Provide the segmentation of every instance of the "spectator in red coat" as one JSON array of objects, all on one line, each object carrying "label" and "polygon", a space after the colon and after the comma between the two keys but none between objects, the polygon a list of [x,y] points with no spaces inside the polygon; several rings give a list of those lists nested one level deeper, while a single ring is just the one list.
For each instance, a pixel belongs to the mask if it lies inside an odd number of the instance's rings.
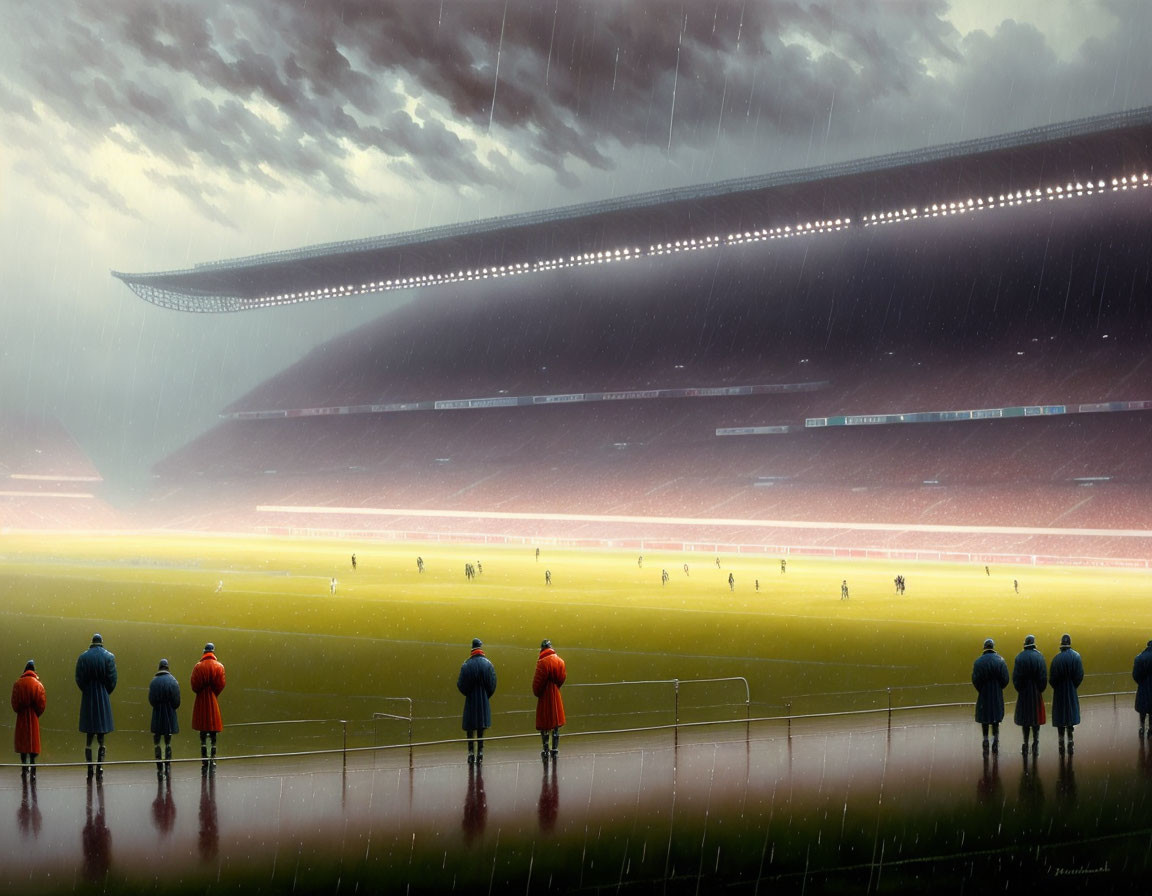
[{"label": "spectator in red coat", "polygon": [[546,762],[549,756],[548,737],[551,731],[551,758],[555,761],[558,756],[559,729],[566,721],[560,690],[566,679],[566,670],[564,661],[558,656],[552,647],[550,640],[545,639],[542,643],[534,676],[532,689],[534,694],[538,699],[535,728],[540,732],[542,740],[541,758]]},{"label": "spectator in red coat", "polygon": [[191,680],[191,688],[196,695],[193,711],[192,728],[200,733],[202,764],[202,775],[216,770],[217,734],[222,730],[222,718],[217,698],[225,686],[225,668],[216,658],[214,644],[210,642],[205,645],[203,656],[193,669]]},{"label": "spectator in red coat", "polygon": [[34,778],[36,774],[35,764],[36,758],[41,751],[39,719],[46,707],[46,695],[45,690],[36,673],[33,659],[29,660],[22,675],[13,686],[10,705],[17,716],[15,730],[15,751],[21,755],[22,775],[30,775]]}]

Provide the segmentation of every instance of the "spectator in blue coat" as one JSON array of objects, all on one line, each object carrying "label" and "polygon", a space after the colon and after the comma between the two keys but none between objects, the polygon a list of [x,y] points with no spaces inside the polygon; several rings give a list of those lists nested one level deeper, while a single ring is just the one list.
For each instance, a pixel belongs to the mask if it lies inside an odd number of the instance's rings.
[{"label": "spectator in blue coat", "polygon": [[1038,755],[1038,738],[1040,726],[1044,721],[1043,691],[1047,688],[1047,666],[1043,656],[1037,649],[1033,634],[1025,637],[1023,649],[1015,658],[1012,682],[1018,694],[1013,721],[1023,729],[1022,755],[1027,755],[1028,750],[1029,732],[1033,735],[1032,756]]},{"label": "spectator in blue coat", "polygon": [[1072,649],[1070,635],[1065,633],[1061,639],[1060,651],[1051,661],[1049,673],[1049,682],[1052,687],[1052,724],[1057,728],[1060,754],[1065,754],[1065,733],[1067,733],[1067,753],[1074,753],[1073,726],[1080,724],[1080,713],[1077,690],[1083,680],[1084,672],[1082,661],[1078,652]]},{"label": "spectator in blue coat", "polygon": [[991,753],[998,753],[999,739],[999,726],[1003,719],[1005,711],[1003,692],[1009,682],[1009,674],[1006,662],[999,654],[995,652],[993,639],[989,638],[984,641],[982,654],[974,661],[972,673],[972,683],[978,694],[975,711],[975,720],[981,724],[983,737],[982,746],[985,756],[989,751],[989,726],[992,730]]},{"label": "spectator in blue coat", "polygon": [[[170,773],[170,764],[172,756],[171,739],[172,735],[179,732],[177,713],[181,700],[180,686],[176,678],[170,673],[168,659],[161,659],[156,673],[151,681],[149,689],[149,702],[152,708],[151,731],[153,735],[154,748],[158,778]],[[164,741],[164,753],[162,758],[160,742],[162,737]]]},{"label": "spectator in blue coat", "polygon": [[1146,717],[1152,714],[1152,640],[1149,640],[1146,649],[1136,656],[1133,667],[1132,676],[1137,685],[1135,700],[1135,710],[1139,713],[1140,719],[1139,737],[1144,739],[1147,731],[1147,737],[1152,740],[1152,726],[1146,727]]},{"label": "spectator in blue coat", "polygon": [[[75,672],[75,681],[82,693],[79,720],[79,730],[86,734],[85,760],[89,779],[94,773],[102,778],[102,764],[106,756],[105,735],[114,730],[110,696],[117,684],[117,673],[114,655],[103,647],[101,634],[93,634],[90,647],[79,656]],[[95,769],[93,765],[92,746],[93,736],[97,739],[99,749]]]},{"label": "spectator in blue coat", "polygon": [[484,653],[481,640],[474,637],[470,656],[461,667],[456,687],[465,698],[462,724],[467,736],[468,764],[481,764],[483,757],[483,737],[485,729],[491,726],[490,698],[496,690],[497,680],[495,669]]}]

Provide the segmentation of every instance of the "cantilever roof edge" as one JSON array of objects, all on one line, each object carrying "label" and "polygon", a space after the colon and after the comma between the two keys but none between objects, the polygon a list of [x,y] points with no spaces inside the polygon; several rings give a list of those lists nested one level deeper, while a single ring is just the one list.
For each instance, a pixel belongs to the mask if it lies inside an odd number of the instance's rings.
[{"label": "cantilever roof edge", "polygon": [[[110,272],[144,300],[173,309],[197,312],[223,312],[244,310],[274,304],[241,292],[219,287],[225,279],[258,269],[278,268],[328,258],[397,249],[569,221],[634,210],[638,211],[687,201],[718,198],[900,168],[995,151],[1032,146],[1063,139],[1152,124],[1152,106],[1084,118],[993,136],[869,157],[863,159],[662,190],[585,203],[347,241],[333,242],[196,264],[190,268],[147,273]],[[206,280],[198,287],[191,281]]]}]

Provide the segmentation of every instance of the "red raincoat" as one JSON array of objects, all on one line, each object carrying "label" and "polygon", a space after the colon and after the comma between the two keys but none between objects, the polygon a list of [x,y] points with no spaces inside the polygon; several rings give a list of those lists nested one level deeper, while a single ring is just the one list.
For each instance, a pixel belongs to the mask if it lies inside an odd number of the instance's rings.
[{"label": "red raincoat", "polygon": [[225,670],[223,665],[219,663],[213,653],[207,651],[193,669],[191,680],[191,687],[196,696],[193,708],[192,728],[197,731],[210,732],[221,732],[223,725],[217,697],[225,687]]},{"label": "red raincoat", "polygon": [[29,753],[38,755],[41,751],[39,717],[46,709],[46,692],[34,669],[25,671],[13,686],[11,700],[12,709],[17,715],[15,730],[15,752],[20,753]]},{"label": "red raincoat", "polygon": [[563,726],[566,721],[560,690],[566,679],[565,663],[552,648],[545,648],[540,653],[534,676],[532,690],[538,699],[535,728],[540,732]]}]

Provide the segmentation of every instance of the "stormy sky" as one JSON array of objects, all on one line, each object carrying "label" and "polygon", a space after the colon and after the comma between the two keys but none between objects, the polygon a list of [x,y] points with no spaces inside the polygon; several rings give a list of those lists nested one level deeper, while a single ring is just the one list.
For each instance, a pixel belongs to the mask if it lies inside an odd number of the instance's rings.
[{"label": "stormy sky", "polygon": [[61,0],[48,6],[9,1],[0,33],[0,329],[0,410],[46,412],[61,418],[108,477],[131,483],[157,458],[213,424],[217,410],[322,341],[414,296],[369,297],[239,315],[190,315],[154,308],[135,297],[107,272],[165,270],[213,259],[483,218],[662,188],[874,155],[1152,104],[1152,5],[1145,0],[692,0],[152,0]]}]

